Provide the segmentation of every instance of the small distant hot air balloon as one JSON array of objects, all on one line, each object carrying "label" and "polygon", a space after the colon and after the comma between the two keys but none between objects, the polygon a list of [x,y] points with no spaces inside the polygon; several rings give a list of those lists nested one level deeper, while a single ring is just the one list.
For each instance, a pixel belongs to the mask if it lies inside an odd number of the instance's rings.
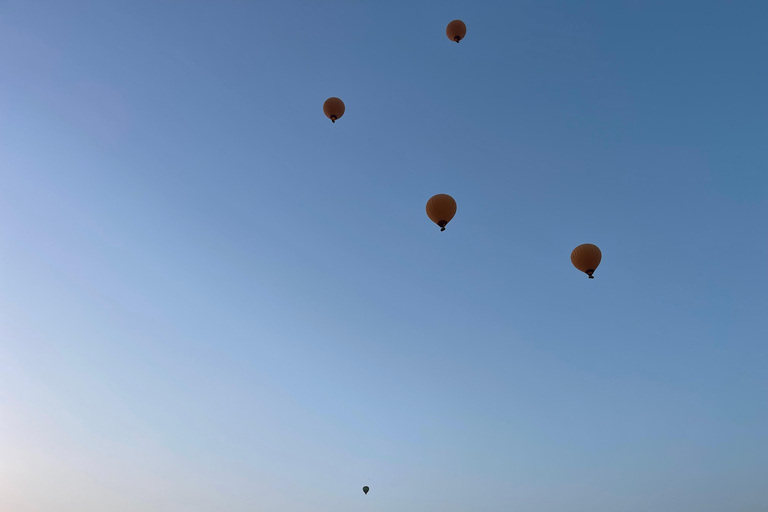
[{"label": "small distant hot air balloon", "polygon": [[571,260],[573,265],[579,270],[586,273],[591,280],[593,277],[593,273],[600,264],[602,256],[600,249],[595,244],[582,244],[574,249],[571,254]]},{"label": "small distant hot air balloon", "polygon": [[345,111],[345,105],[342,100],[336,97],[331,97],[325,101],[323,106],[323,110],[326,116],[334,123],[338,119],[342,117]]},{"label": "small distant hot air balloon", "polygon": [[466,26],[464,22],[460,20],[453,20],[447,25],[446,30],[446,34],[449,39],[457,43],[466,36]]},{"label": "small distant hot air balloon", "polygon": [[429,218],[434,222],[444,231],[447,224],[454,216],[457,210],[457,205],[455,201],[450,195],[444,194],[437,194],[428,200],[426,207],[426,212]]},{"label": "small distant hot air balloon", "polygon": [[370,490],[368,486],[364,486],[362,489],[366,496],[369,491]]}]

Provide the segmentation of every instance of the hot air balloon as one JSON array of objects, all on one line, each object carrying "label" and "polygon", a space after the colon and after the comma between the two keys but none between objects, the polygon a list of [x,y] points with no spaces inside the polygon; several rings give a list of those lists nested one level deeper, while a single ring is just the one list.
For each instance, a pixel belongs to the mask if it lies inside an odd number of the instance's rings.
[{"label": "hot air balloon", "polygon": [[593,273],[600,264],[602,256],[600,249],[596,245],[590,244],[582,244],[574,249],[571,254],[571,260],[573,265],[579,270],[586,273],[591,280],[593,277]]},{"label": "hot air balloon", "polygon": [[426,207],[426,212],[429,218],[439,226],[443,232],[447,224],[454,216],[457,210],[457,206],[455,201],[450,195],[444,194],[437,194],[428,200]]},{"label": "hot air balloon", "polygon": [[326,116],[334,123],[338,119],[342,117],[345,111],[345,106],[342,100],[335,97],[331,97],[325,101],[323,106],[323,110]]},{"label": "hot air balloon", "polygon": [[369,491],[370,490],[368,486],[364,486],[362,489],[366,496]]},{"label": "hot air balloon", "polygon": [[457,43],[466,36],[466,26],[463,21],[459,20],[453,20],[447,25],[446,30],[446,34],[449,39]]}]

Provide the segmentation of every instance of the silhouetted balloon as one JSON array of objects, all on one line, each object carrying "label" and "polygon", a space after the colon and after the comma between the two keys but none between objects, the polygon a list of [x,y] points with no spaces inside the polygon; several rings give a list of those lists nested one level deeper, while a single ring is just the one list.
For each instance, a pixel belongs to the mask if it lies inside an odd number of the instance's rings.
[{"label": "silhouetted balloon", "polygon": [[466,26],[463,21],[459,20],[453,20],[447,25],[446,30],[446,34],[449,39],[458,43],[462,39],[466,36]]},{"label": "silhouetted balloon", "polygon": [[447,224],[454,216],[457,210],[457,205],[455,201],[450,195],[444,194],[437,194],[428,200],[426,207],[426,212],[429,218],[439,226],[441,227],[441,231],[444,231]]},{"label": "silhouetted balloon", "polygon": [[600,264],[602,256],[600,249],[596,245],[590,244],[582,244],[574,249],[571,254],[571,260],[573,265],[579,270],[586,273],[590,279],[593,278],[593,273]]},{"label": "silhouetted balloon", "polygon": [[369,491],[370,490],[368,486],[364,486],[363,489],[364,494],[368,495],[367,494]]},{"label": "silhouetted balloon", "polygon": [[345,111],[345,106],[342,100],[335,97],[331,97],[325,101],[323,106],[323,110],[326,116],[333,122],[342,117]]}]

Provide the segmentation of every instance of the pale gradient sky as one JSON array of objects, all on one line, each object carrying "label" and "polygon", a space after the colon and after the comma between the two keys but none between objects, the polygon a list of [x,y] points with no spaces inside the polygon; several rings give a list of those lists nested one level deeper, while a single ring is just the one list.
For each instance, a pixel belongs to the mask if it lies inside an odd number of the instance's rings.
[{"label": "pale gradient sky", "polygon": [[[0,512],[245,512],[524,511],[529,512],[768,511],[768,39],[768,2],[658,1],[375,2],[371,1],[5,1],[0,2]],[[459,211],[444,233],[427,219],[423,205],[436,192],[454,195]],[[572,248],[587,241],[601,246],[605,258],[592,281],[568,261]],[[331,95],[344,99],[348,111],[335,125],[323,116],[321,103]],[[468,23],[467,37],[459,46],[445,38],[445,24],[457,17]]]}]

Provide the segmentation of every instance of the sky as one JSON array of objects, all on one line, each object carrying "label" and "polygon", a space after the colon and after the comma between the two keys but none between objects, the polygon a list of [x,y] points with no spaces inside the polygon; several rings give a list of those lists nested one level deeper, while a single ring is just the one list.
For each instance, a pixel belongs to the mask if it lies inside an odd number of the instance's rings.
[{"label": "sky", "polygon": [[[389,1],[4,1],[0,10],[0,512],[182,511],[341,512],[425,511],[634,512],[677,510],[752,512],[768,509],[768,164],[768,4],[760,1]],[[452,194],[459,206],[445,233],[425,216],[426,200],[438,193]],[[604,257],[592,281],[572,267],[568,255],[581,243],[597,243]],[[347,113],[333,125],[323,114],[322,103],[331,95],[344,99]],[[444,26],[455,18],[467,22],[467,37],[458,45],[447,39]]]}]

